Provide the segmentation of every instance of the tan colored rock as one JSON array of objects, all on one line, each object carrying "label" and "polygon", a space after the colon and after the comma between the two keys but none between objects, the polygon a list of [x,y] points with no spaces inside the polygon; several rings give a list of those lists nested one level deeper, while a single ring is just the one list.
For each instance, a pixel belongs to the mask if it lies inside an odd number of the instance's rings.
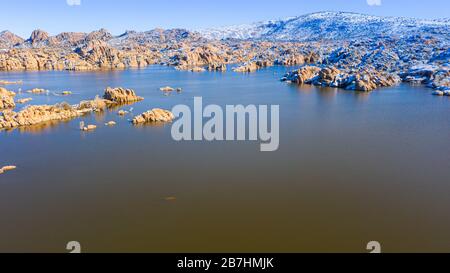
[{"label": "tan colored rock", "polygon": [[227,70],[227,68],[226,64],[222,63],[212,63],[214,64],[209,64],[208,66],[208,70],[211,71],[220,71],[222,72]]},{"label": "tan colored rock", "polygon": [[119,110],[118,113],[119,116],[125,116],[125,115],[129,114],[129,112],[124,110]]},{"label": "tan colored rock", "polygon": [[102,99],[97,96],[94,100],[82,101],[75,107],[76,109],[77,110],[85,112],[100,112],[104,110],[105,108],[114,104],[114,102],[104,99]]},{"label": "tan colored rock", "polygon": [[17,103],[20,104],[24,104],[28,102],[32,101],[32,98],[25,98],[17,100]]},{"label": "tan colored rock", "polygon": [[33,31],[29,40],[32,44],[37,44],[35,43],[43,42],[49,39],[49,35],[47,32],[38,29]]},{"label": "tan colored rock", "polygon": [[201,46],[193,47],[187,46],[182,48],[181,53],[178,53],[174,56],[175,64],[179,70],[191,70],[195,67],[199,67],[204,66],[211,64],[218,63],[227,63],[228,55],[223,49],[220,45],[212,44],[206,44]]},{"label": "tan colored rock", "polygon": [[86,131],[92,131],[98,128],[97,127],[96,125],[88,125],[82,128],[84,129],[81,130]]},{"label": "tan colored rock", "polygon": [[104,124],[107,126],[115,126],[116,124],[116,122],[114,121],[110,121]]},{"label": "tan colored rock", "polygon": [[19,85],[23,84],[23,81],[19,80],[21,81],[14,81],[0,80],[0,85]]},{"label": "tan colored rock", "polygon": [[121,104],[126,103],[130,103],[140,101],[144,99],[144,98],[137,96],[134,90],[130,89],[125,89],[120,87],[118,88],[112,88],[108,87],[105,91],[103,98],[110,101]]},{"label": "tan colored rock", "polygon": [[206,71],[206,69],[202,67],[194,67],[189,70],[192,72],[202,72]]},{"label": "tan colored rock", "polygon": [[16,94],[13,92],[6,89],[2,87],[0,87],[0,109],[3,109],[14,108],[15,106],[14,98]]},{"label": "tan colored rock", "polygon": [[380,72],[372,69],[370,70],[364,70],[355,75],[355,90],[360,91],[364,91],[366,92],[374,90],[380,87],[387,87],[392,86],[399,83],[402,80],[396,75],[384,72]]},{"label": "tan colored rock", "polygon": [[160,91],[165,92],[171,92],[175,90],[175,89],[169,86],[165,86],[167,87],[162,87],[161,86]]},{"label": "tan colored rock", "polygon": [[255,62],[251,62],[235,68],[233,70],[234,72],[247,73],[258,71],[259,67]]},{"label": "tan colored rock", "polygon": [[321,70],[319,67],[313,66],[306,66],[301,68],[286,75],[286,80],[297,83],[298,84],[303,84],[317,76]]},{"label": "tan colored rock", "polygon": [[334,67],[327,67],[325,68],[324,68],[319,72],[319,76],[320,80],[328,85],[336,79],[336,78],[341,72],[340,70]]},{"label": "tan colored rock", "polygon": [[29,106],[19,112],[7,111],[3,111],[0,117],[0,129],[9,129],[17,127],[33,125],[49,121],[71,119],[79,116],[84,113],[80,111],[65,103],[60,104],[53,105]]},{"label": "tan colored rock", "polygon": [[38,88],[36,88],[26,91],[27,93],[36,94],[43,94],[48,92],[47,90]]},{"label": "tan colored rock", "polygon": [[14,170],[18,167],[14,166],[5,166],[1,168],[0,169],[0,174],[2,174],[8,171]]},{"label": "tan colored rock", "polygon": [[170,111],[161,109],[155,109],[148,111],[138,116],[137,116],[132,120],[133,124],[139,124],[151,122],[171,122],[176,117]]},{"label": "tan colored rock", "polygon": [[247,73],[254,72],[262,68],[272,66],[273,64],[273,62],[271,61],[266,60],[262,61],[259,61],[247,63],[241,66],[237,67],[233,69],[234,72]]}]

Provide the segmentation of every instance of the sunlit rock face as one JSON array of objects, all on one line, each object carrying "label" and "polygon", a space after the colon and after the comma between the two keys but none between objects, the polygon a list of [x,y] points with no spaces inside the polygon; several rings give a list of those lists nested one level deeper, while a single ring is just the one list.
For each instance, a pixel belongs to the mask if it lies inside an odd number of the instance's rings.
[{"label": "sunlit rock face", "polygon": [[110,101],[120,104],[129,103],[135,102],[143,100],[143,98],[139,96],[137,96],[134,90],[130,89],[121,88],[121,87],[116,88],[112,88],[108,87],[105,91],[103,98]]},{"label": "sunlit rock face", "polygon": [[15,106],[14,98],[16,94],[13,92],[6,89],[2,87],[0,87],[0,110],[5,109],[12,108],[16,107]]}]

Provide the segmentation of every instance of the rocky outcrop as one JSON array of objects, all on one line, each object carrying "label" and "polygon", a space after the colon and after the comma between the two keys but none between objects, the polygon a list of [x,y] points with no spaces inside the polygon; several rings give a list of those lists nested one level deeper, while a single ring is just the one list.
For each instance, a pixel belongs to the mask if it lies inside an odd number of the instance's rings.
[{"label": "rocky outcrop", "polygon": [[16,45],[20,44],[24,42],[24,39],[20,37],[9,31],[3,31],[1,32],[0,33],[0,49],[5,49],[10,48]]},{"label": "rocky outcrop", "polygon": [[8,129],[23,126],[28,126],[37,124],[49,121],[58,120],[62,120],[74,118],[82,115],[82,112],[77,110],[69,105],[64,103],[61,104],[53,105],[30,106],[26,108],[19,112],[7,111],[3,111],[0,117],[0,129]]},{"label": "rocky outcrop", "polygon": [[209,64],[207,69],[209,70],[207,71],[218,71],[222,72],[227,70],[227,68],[226,64],[222,63],[211,63],[213,64]]},{"label": "rocky outcrop", "polygon": [[172,87],[168,86],[164,87],[162,87],[161,86],[160,91],[165,92],[172,92],[176,90]]},{"label": "rocky outcrop", "polygon": [[[360,91],[364,91],[366,92],[374,90],[380,87],[389,87],[397,84],[401,82],[400,77],[394,74],[384,72],[380,72],[372,70],[366,70],[356,74],[355,81],[354,90]],[[351,88],[346,87],[350,90]]]},{"label": "rocky outcrop", "polygon": [[1,168],[0,169],[0,174],[2,174],[8,171],[14,170],[18,167],[14,166],[5,166]]},{"label": "rocky outcrop", "polygon": [[139,124],[153,122],[170,122],[174,120],[175,116],[170,111],[161,109],[153,109],[133,118],[132,123],[135,124]]},{"label": "rocky outcrop", "polygon": [[89,131],[93,131],[97,129],[97,126],[95,125],[86,125],[88,126],[84,126],[82,129],[82,131],[87,131],[85,132]]},{"label": "rocky outcrop", "polygon": [[95,31],[92,32],[87,35],[85,39],[89,42],[92,41],[101,41],[106,42],[112,39],[113,37],[109,31],[108,33],[108,30],[102,28],[102,29]]},{"label": "rocky outcrop", "polygon": [[369,68],[354,72],[355,71],[342,71],[334,67],[329,67],[321,68],[314,66],[306,66],[298,70],[288,73],[281,79],[284,81],[294,82],[298,84],[310,84],[318,86],[329,87],[344,88],[348,90],[364,91],[366,92],[374,90],[380,87],[385,87],[392,86],[401,82],[400,77],[395,74],[377,71]]},{"label": "rocky outcrop", "polygon": [[233,69],[234,72],[247,73],[254,72],[262,68],[267,67],[273,66],[273,62],[271,61],[263,60],[265,61],[259,61],[246,63]]},{"label": "rocky outcrop", "polygon": [[50,37],[48,33],[42,30],[38,29],[33,31],[30,37],[27,41],[33,45],[36,45],[40,43],[46,42],[49,38]]},{"label": "rocky outcrop", "polygon": [[116,124],[116,122],[114,121],[110,121],[106,123],[105,122],[105,126],[115,126]]},{"label": "rocky outcrop", "polygon": [[134,90],[130,89],[121,88],[121,87],[116,88],[112,88],[108,87],[105,91],[103,98],[110,101],[120,104],[131,103],[140,101],[144,99],[144,98],[137,96]]},{"label": "rocky outcrop", "polygon": [[2,87],[0,87],[0,110],[3,109],[14,108],[15,106],[14,98],[16,94],[13,92],[6,89]]},{"label": "rocky outcrop", "polygon": [[196,67],[208,66],[209,64],[226,63],[228,60],[228,55],[222,49],[211,44],[207,44],[202,46],[194,47],[188,47],[181,49],[181,53],[176,53],[171,59],[171,63],[176,66],[180,70],[191,70]]},{"label": "rocky outcrop", "polygon": [[402,73],[401,76],[404,82],[415,84],[426,84],[427,86],[436,90],[433,94],[438,96],[442,95],[446,95],[450,93],[450,66],[432,65],[418,65],[409,69],[407,73]]},{"label": "rocky outcrop", "polygon": [[31,99],[33,98],[22,98],[24,99],[20,99],[16,101],[18,104],[25,104],[33,100]]},{"label": "rocky outcrop", "polygon": [[99,98],[97,95],[96,98],[92,100],[82,101],[78,104],[79,105],[74,106],[75,110],[80,111],[84,113],[93,112],[101,112],[107,107],[111,106],[115,104],[115,102],[108,100]]},{"label": "rocky outcrop", "polygon": [[87,36],[85,33],[77,32],[64,32],[54,36],[50,37],[48,40],[48,45],[52,47],[55,47],[68,48],[80,46],[85,40]]},{"label": "rocky outcrop", "polygon": [[259,68],[255,62],[250,62],[252,63],[248,63],[235,68],[233,68],[234,73],[235,72],[246,73],[254,72],[258,70]]},{"label": "rocky outcrop", "polygon": [[314,66],[306,66],[297,70],[290,72],[283,77],[281,81],[287,81],[299,84],[302,84],[310,82],[314,77],[318,76],[318,73],[322,70],[318,67]]},{"label": "rocky outcrop", "polygon": [[280,58],[275,61],[275,64],[278,65],[291,66],[295,66],[317,62],[320,58],[320,57],[317,53],[313,52],[311,52],[303,54],[296,53],[292,53],[291,50],[287,50],[289,51],[283,53]]},{"label": "rocky outcrop", "polygon": [[0,115],[0,129],[10,129],[18,127],[29,126],[52,121],[56,121],[67,120],[82,116],[87,113],[103,111],[108,106],[113,103],[110,101],[101,99],[97,97],[93,100],[83,101],[76,105],[70,105],[66,103],[61,103],[53,105],[35,105],[29,106],[18,112],[15,112],[11,110],[4,110]]}]

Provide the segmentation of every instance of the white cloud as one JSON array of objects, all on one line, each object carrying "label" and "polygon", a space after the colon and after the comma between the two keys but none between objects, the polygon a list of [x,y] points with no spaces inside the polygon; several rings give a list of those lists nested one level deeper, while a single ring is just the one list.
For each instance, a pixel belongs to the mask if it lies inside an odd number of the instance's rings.
[{"label": "white cloud", "polygon": [[81,5],[81,0],[66,0],[67,4],[70,6],[77,6]]},{"label": "white cloud", "polygon": [[366,0],[368,5],[371,6],[381,6],[382,4],[382,0]]}]

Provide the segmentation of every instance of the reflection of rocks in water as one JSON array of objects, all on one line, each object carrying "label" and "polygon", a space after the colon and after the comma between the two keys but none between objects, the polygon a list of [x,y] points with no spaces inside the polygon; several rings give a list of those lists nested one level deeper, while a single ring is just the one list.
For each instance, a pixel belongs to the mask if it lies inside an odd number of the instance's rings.
[{"label": "reflection of rocks in water", "polygon": [[[134,102],[129,102],[131,103],[116,103],[108,105],[107,109],[113,111],[120,111],[118,110],[126,106],[130,106],[134,104]],[[129,112],[126,110],[125,110],[125,111]]]},{"label": "reflection of rocks in water", "polygon": [[360,102],[364,102],[368,101],[370,97],[369,93],[365,92],[356,92],[355,91],[354,96],[356,99],[356,101]]},{"label": "reflection of rocks in water", "polygon": [[[67,120],[60,120],[56,121],[56,120],[44,122],[30,126],[18,127],[17,130],[21,133],[40,134],[53,131],[55,129],[63,124],[69,124],[71,120],[69,119]],[[15,130],[15,128],[11,128],[13,129],[8,129],[11,130]]]}]

